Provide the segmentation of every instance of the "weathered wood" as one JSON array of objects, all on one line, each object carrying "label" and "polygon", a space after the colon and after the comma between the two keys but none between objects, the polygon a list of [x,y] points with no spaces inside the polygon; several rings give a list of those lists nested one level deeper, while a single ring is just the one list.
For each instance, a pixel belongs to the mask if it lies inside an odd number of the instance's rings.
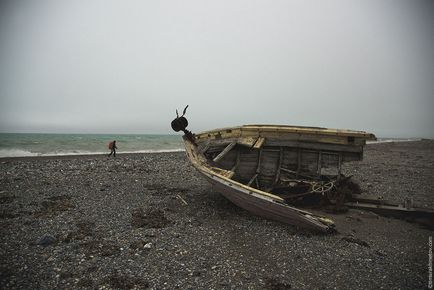
[{"label": "weathered wood", "polygon": [[280,173],[282,165],[283,159],[283,150],[281,146],[280,148],[279,161],[278,163],[277,170],[274,181],[272,186],[273,186],[279,182],[280,177]]},{"label": "weathered wood", "polygon": [[258,160],[257,164],[256,173],[260,174],[261,159],[262,155],[262,148],[259,152]]},{"label": "weathered wood", "polygon": [[253,213],[264,217],[291,224],[323,232],[327,232],[332,230],[334,225],[332,220],[292,207],[280,202],[274,202],[269,200],[258,194],[251,192],[243,192],[234,186],[229,186],[215,179],[207,179],[214,185],[217,190],[233,203]]},{"label": "weathered wood", "polygon": [[281,167],[280,170],[294,175],[295,175],[297,179],[299,176],[311,179],[315,178],[312,176],[303,174],[296,171],[291,170],[283,167]]},{"label": "weathered wood", "polygon": [[185,205],[189,205],[188,204],[178,193],[177,196]]},{"label": "weathered wood", "polygon": [[204,139],[215,140],[219,140],[231,138],[247,137],[258,138],[258,137],[284,139],[299,141],[316,142],[332,144],[340,144],[347,145],[351,144],[364,146],[367,140],[376,140],[376,137],[372,134],[360,131],[330,129],[311,127],[304,127],[290,126],[248,125],[245,126],[213,130],[196,134],[195,137],[198,142],[202,141]]},{"label": "weathered wood", "polygon": [[[318,134],[303,133],[287,132],[273,131],[265,132],[261,132],[259,136],[259,133],[254,131],[249,131],[243,130],[241,136],[246,137],[254,136],[266,138],[267,139],[271,138],[278,139],[295,141],[312,142],[333,144],[337,144],[348,145],[348,138],[345,136],[338,136]],[[358,140],[351,144],[358,145]]]},{"label": "weathered wood", "polygon": [[265,138],[261,137],[259,137],[253,146],[253,149],[260,149],[263,145],[265,141]]},{"label": "weathered wood", "polygon": [[235,172],[239,165],[240,161],[240,151],[237,151],[236,160],[234,165],[231,170],[233,172]]},{"label": "weathered wood", "polygon": [[280,151],[276,150],[270,151],[264,149],[264,147],[262,151],[261,162],[260,171],[260,175],[259,179],[262,187],[268,187],[272,185],[274,181],[276,173],[276,172]]},{"label": "weathered wood", "polygon": [[269,147],[264,147],[263,150],[263,152],[280,152],[280,149],[279,148]]},{"label": "weathered wood", "polygon": [[258,173],[256,173],[249,181],[247,184],[247,186],[251,186],[251,185],[253,182],[254,181],[257,179],[258,175]]},{"label": "weathered wood", "polygon": [[342,162],[359,161],[362,159],[362,153],[343,152],[342,152]]},{"label": "weathered wood", "polygon": [[301,148],[298,148],[297,157],[297,166],[296,177],[298,177],[300,173],[301,169],[301,162],[302,160],[301,155],[302,153]]},{"label": "weathered wood", "polygon": [[209,149],[210,145],[210,141],[208,140],[206,140],[206,141],[199,144],[198,147],[198,151],[203,154],[204,153]]},{"label": "weathered wood", "polygon": [[422,208],[409,208],[397,206],[386,205],[374,204],[359,202],[347,202],[343,205],[353,208],[372,211],[376,213],[381,215],[390,216],[398,218],[427,218],[427,224],[434,227],[434,210]]},{"label": "weathered wood", "polygon": [[251,148],[256,143],[257,139],[253,137],[241,137],[237,139],[237,144]]},{"label": "weathered wood", "polygon": [[330,151],[337,152],[353,152],[360,153],[363,149],[363,145],[353,145],[331,144],[321,143],[307,142],[290,140],[286,140],[277,138],[267,138],[266,146],[279,146],[287,147],[300,148],[314,150]]},{"label": "weathered wood", "polygon": [[367,195],[358,195],[354,194],[351,196],[351,200],[352,202],[361,203],[366,203],[382,205],[394,206],[398,206],[397,204],[390,201],[379,198],[377,196]]},{"label": "weathered wood", "polygon": [[235,173],[233,171],[222,169],[218,167],[211,167],[211,170],[218,174],[230,179],[234,176]]},{"label": "weathered wood", "polygon": [[221,159],[228,153],[229,153],[232,148],[236,145],[236,142],[231,142],[231,143],[227,145],[225,149],[218,155],[213,159],[214,162],[218,162]]},{"label": "weathered wood", "polygon": [[255,179],[258,190],[260,188],[259,179],[258,180],[260,173],[261,162],[262,156],[262,147],[259,152],[257,166],[256,171],[256,175],[257,175]]}]

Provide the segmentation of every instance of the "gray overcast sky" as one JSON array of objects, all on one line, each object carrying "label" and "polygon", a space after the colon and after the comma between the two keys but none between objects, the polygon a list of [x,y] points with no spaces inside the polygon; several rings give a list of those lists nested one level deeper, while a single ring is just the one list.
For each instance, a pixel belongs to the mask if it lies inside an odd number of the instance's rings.
[{"label": "gray overcast sky", "polygon": [[0,132],[157,133],[171,133],[170,122],[175,116],[175,109],[190,105],[187,115],[191,130],[195,131],[253,123],[307,125],[366,130],[385,137],[434,137],[434,1],[403,0],[263,1],[203,1],[57,1],[3,1],[0,5]]}]

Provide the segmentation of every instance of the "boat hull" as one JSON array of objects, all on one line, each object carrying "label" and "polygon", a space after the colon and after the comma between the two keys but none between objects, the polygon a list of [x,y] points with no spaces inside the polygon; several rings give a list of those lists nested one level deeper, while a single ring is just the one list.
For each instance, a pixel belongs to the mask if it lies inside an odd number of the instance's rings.
[{"label": "boat hull", "polygon": [[238,188],[229,186],[205,174],[207,180],[214,188],[218,192],[230,201],[239,207],[244,209],[255,215],[280,222],[321,232],[328,232],[332,231],[334,227],[330,225],[325,225],[308,217],[292,207],[272,201],[260,198],[253,195],[244,193]]}]

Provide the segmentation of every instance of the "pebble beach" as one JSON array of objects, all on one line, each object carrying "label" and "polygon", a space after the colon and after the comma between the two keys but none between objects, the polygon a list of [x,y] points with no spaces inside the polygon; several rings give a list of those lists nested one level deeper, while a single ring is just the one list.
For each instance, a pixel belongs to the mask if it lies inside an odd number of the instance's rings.
[{"label": "pebble beach", "polygon": [[[141,154],[123,154],[120,150],[115,159],[103,155],[7,158],[0,158],[0,289],[7,289],[424,289],[428,288],[429,238],[434,232],[417,224],[358,210],[350,210],[341,214],[323,213],[335,221],[338,232],[331,234],[319,234],[277,222],[263,219],[235,206],[214,190],[189,163],[184,152]],[[377,195],[398,202],[411,198],[421,207],[434,209],[434,140],[423,140],[408,142],[394,142],[366,145],[364,161],[345,164],[343,171],[361,186],[362,194]]]}]

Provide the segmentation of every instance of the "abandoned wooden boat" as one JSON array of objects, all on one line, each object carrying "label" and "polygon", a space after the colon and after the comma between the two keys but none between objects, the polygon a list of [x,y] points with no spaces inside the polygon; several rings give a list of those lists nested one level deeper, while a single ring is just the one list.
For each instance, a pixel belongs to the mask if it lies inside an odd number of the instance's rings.
[{"label": "abandoned wooden boat", "polygon": [[361,160],[363,156],[363,148],[367,140],[376,140],[375,135],[361,131],[329,129],[323,128],[274,125],[249,125],[220,129],[194,134],[187,130],[188,121],[184,116],[186,108],[184,114],[172,121],[172,128],[176,131],[185,131],[183,137],[187,155],[192,164],[215,188],[220,193],[236,205],[256,215],[294,225],[324,232],[332,231],[335,223],[330,219],[299,208],[298,206],[312,203],[333,205],[339,208],[345,204],[355,207],[367,205],[377,209],[391,206],[377,199],[370,200],[360,199],[348,191],[348,178],[341,175],[341,166],[344,162]]}]

